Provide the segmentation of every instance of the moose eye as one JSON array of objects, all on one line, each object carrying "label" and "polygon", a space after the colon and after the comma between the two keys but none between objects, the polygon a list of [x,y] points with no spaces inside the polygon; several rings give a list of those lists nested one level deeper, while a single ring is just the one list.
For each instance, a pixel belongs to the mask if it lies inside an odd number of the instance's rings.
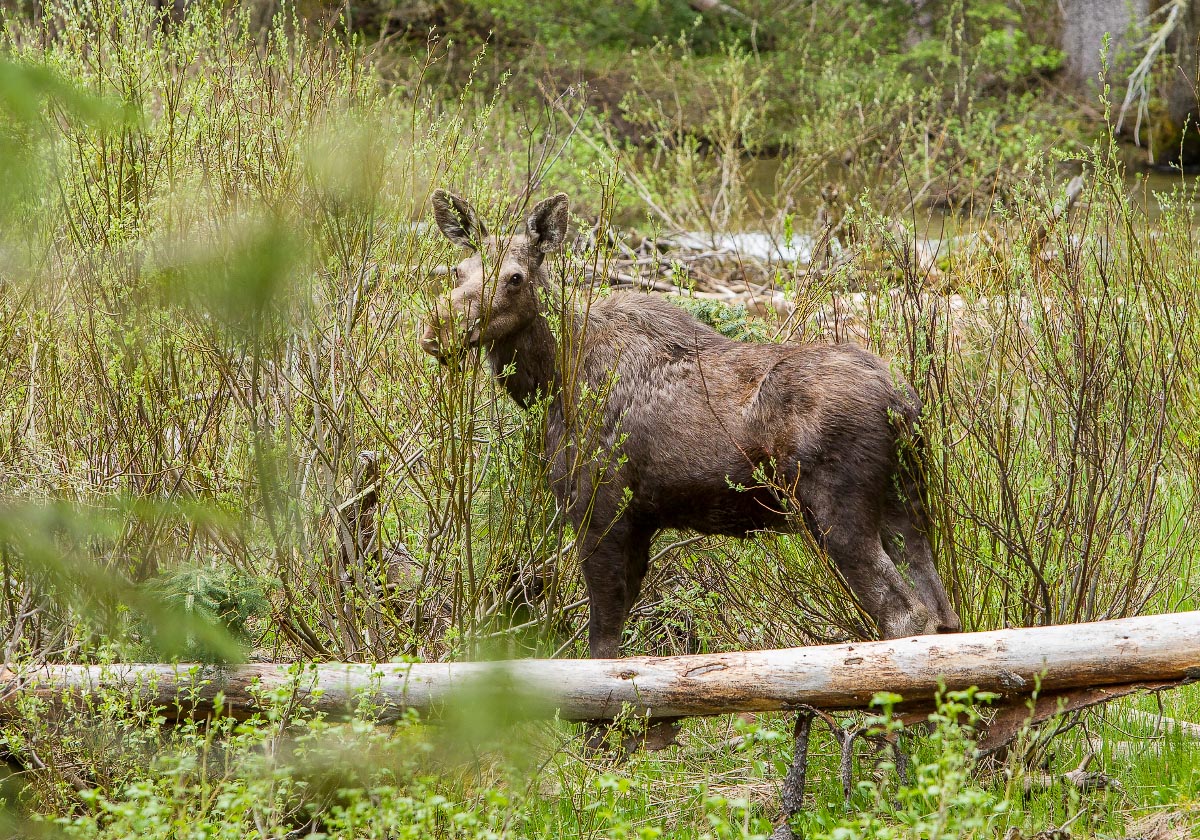
[{"label": "moose eye", "polygon": [[519,286],[525,277],[519,272],[513,274],[509,277],[507,281],[509,286]]}]

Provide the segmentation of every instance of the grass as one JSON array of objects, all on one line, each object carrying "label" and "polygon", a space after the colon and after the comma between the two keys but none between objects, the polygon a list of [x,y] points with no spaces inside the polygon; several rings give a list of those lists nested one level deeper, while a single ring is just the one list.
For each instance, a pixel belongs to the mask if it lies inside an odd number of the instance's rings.
[{"label": "grass", "polygon": [[[41,18],[6,11],[0,79],[0,475],[5,663],[189,658],[378,661],[583,652],[583,589],[571,555],[573,537],[545,488],[536,417],[522,417],[479,371],[446,372],[418,349],[418,325],[443,289],[450,248],[427,227],[426,195],[437,185],[463,189],[499,231],[531,195],[568,189],[580,229],[737,228],[803,233],[820,184],[836,182],[845,198],[842,256],[820,267],[775,267],[772,280],[798,314],[764,321],[699,299],[681,304],[728,333],[755,340],[819,339],[833,307],[850,307],[858,334],[921,390],[942,571],[969,628],[1052,623],[1188,608],[1195,603],[1198,261],[1194,245],[1194,188],[1187,185],[1152,218],[1125,200],[1124,173],[1111,137],[1085,143],[1087,131],[1045,133],[1028,114],[1061,106],[1033,84],[1052,57],[1025,41],[1021,77],[996,82],[995,39],[1013,15],[1004,6],[949,15],[951,26],[906,53],[882,47],[894,21],[853,40],[842,21],[811,20],[795,48],[757,49],[740,34],[645,43],[630,61],[618,111],[594,109],[579,96],[530,98],[539,41],[507,65],[493,48],[464,72],[462,50],[443,41],[420,51],[303,29],[289,12],[265,25],[246,12],[193,3],[183,21],[166,25],[139,2],[45,3]],[[578,729],[561,723],[512,725],[475,709],[469,733],[408,721],[396,727],[305,718],[281,696],[253,721],[163,727],[156,711],[108,694],[62,716],[26,700],[0,736],[15,769],[3,788],[12,835],[124,836],[747,837],[769,834],[791,741],[785,716],[687,722],[682,748],[620,764],[582,753]],[[815,736],[806,829],[812,837],[996,837],[1068,824],[1076,837],[1118,837],[1147,810],[1188,810],[1196,802],[1196,746],[1181,732],[1155,737],[1127,709],[1155,710],[1150,698],[1082,715],[1044,751],[995,769],[976,766],[955,714],[911,743],[922,781],[906,790],[863,749],[850,808],[843,805],[832,738]],[[804,540],[779,535],[740,543],[667,534],[626,650],[664,654],[856,638],[872,632],[824,561]],[[382,537],[407,555],[345,551],[336,527],[363,449],[383,453]],[[964,237],[932,267],[918,259],[901,221],[934,200],[977,209],[955,224]],[[1089,735],[1100,740],[1098,762],[1123,788],[1082,794],[1060,785],[1023,794],[1022,779],[1076,768]],[[557,266],[571,287],[613,257],[605,236],[583,237]],[[1068,217],[1052,222],[1061,172],[1082,159],[1091,169],[1085,197]],[[1195,688],[1162,695],[1167,715],[1200,721]],[[613,49],[600,18],[585,62]],[[490,66],[522,66],[526,76],[506,79]],[[776,173],[768,190],[753,182],[765,167]],[[528,10],[504,6],[510,24]]]},{"label": "grass", "polygon": [[[267,834],[309,826],[330,836],[563,837],[764,837],[777,813],[780,778],[789,756],[790,719],[783,715],[690,721],[679,747],[667,753],[639,754],[624,764],[580,753],[577,731],[560,724],[528,724],[464,732],[406,722],[396,727],[333,723],[288,713],[283,695],[278,708],[246,723],[146,731],[144,738],[78,740],[73,758],[87,758],[90,751],[120,752],[123,762],[110,789],[85,789],[82,809],[54,820],[67,837],[244,836],[248,824]],[[1189,813],[1197,798],[1196,741],[1174,732],[1157,735],[1119,703],[1083,723],[1089,735],[1105,737],[1119,752],[1103,748],[1099,760],[1120,786],[1086,794],[1061,781],[1022,795],[1024,776],[976,769],[961,733],[947,723],[912,743],[915,787],[901,787],[886,764],[878,771],[866,750],[859,756],[852,799],[844,804],[838,779],[839,752],[831,737],[818,731],[811,748],[810,797],[801,825],[811,837],[1002,837],[1014,826],[1026,836],[1068,824],[1073,837],[1120,837],[1140,818],[1158,813]],[[1053,763],[1077,764],[1082,735],[1069,733],[1055,740]],[[1164,697],[1167,714],[1195,705],[1196,692],[1185,690]],[[106,698],[92,713],[129,719],[125,699]]]}]

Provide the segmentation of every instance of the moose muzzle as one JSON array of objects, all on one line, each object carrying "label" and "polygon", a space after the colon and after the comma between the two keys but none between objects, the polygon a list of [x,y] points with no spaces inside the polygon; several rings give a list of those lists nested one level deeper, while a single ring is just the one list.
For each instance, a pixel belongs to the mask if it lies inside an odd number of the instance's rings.
[{"label": "moose muzzle", "polygon": [[439,302],[426,324],[420,343],[421,348],[427,353],[445,364],[452,358],[460,355],[467,349],[478,345],[480,338],[480,319],[472,317],[470,305],[465,313],[452,303]]}]

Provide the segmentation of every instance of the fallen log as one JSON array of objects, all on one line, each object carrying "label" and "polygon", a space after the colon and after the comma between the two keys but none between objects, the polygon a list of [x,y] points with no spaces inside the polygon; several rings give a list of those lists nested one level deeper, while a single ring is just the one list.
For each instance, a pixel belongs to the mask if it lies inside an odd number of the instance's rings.
[{"label": "fallen log", "polygon": [[1195,723],[1140,710],[1134,709],[1127,709],[1124,713],[1127,717],[1150,727],[1154,736],[1160,736],[1164,734],[1174,732],[1194,740],[1200,740],[1200,725]]},{"label": "fallen log", "polygon": [[866,643],[658,658],[397,664],[254,664],[227,666],[140,664],[94,666],[51,663],[32,673],[0,669],[0,715],[12,715],[18,696],[33,694],[54,702],[109,687],[182,714],[209,715],[219,693],[224,714],[246,715],[261,707],[258,698],[277,689],[291,690],[295,701],[313,710],[339,716],[369,697],[382,721],[396,720],[407,708],[435,717],[458,698],[468,702],[505,702],[529,717],[557,715],[572,720],[612,719],[626,709],[651,717],[699,716],[815,707],[826,710],[867,708],[876,692],[893,692],[916,704],[929,704],[941,687],[951,690],[972,687],[1011,696],[1151,682],[1160,687],[1200,678],[1200,611],[1083,624],[911,638]]},{"label": "fallen log", "polygon": [[977,744],[982,755],[1002,755],[1024,728],[1036,726],[1064,714],[1083,710],[1138,693],[1163,690],[1178,685],[1177,681],[1137,682],[1039,692],[1036,699],[1017,695],[998,705],[997,713],[981,734]]},{"label": "fallen log", "polygon": [[738,9],[720,0],[689,0],[689,6],[697,12],[704,15],[715,14],[726,15],[745,22],[751,22],[751,18]]}]

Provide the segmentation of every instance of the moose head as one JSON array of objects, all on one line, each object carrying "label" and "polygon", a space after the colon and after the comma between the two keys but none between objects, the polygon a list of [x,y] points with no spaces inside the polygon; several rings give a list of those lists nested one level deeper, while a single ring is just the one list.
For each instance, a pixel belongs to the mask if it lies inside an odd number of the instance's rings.
[{"label": "moose head", "polygon": [[436,222],[443,233],[450,241],[474,252],[452,268],[452,290],[448,299],[439,302],[426,326],[421,342],[422,349],[443,361],[471,347],[488,347],[528,328],[539,316],[538,288],[546,284],[544,257],[561,247],[566,235],[568,200],[563,192],[540,202],[528,213],[520,229],[512,236],[491,236],[475,209],[463,198],[443,190],[436,190],[432,198]]}]

